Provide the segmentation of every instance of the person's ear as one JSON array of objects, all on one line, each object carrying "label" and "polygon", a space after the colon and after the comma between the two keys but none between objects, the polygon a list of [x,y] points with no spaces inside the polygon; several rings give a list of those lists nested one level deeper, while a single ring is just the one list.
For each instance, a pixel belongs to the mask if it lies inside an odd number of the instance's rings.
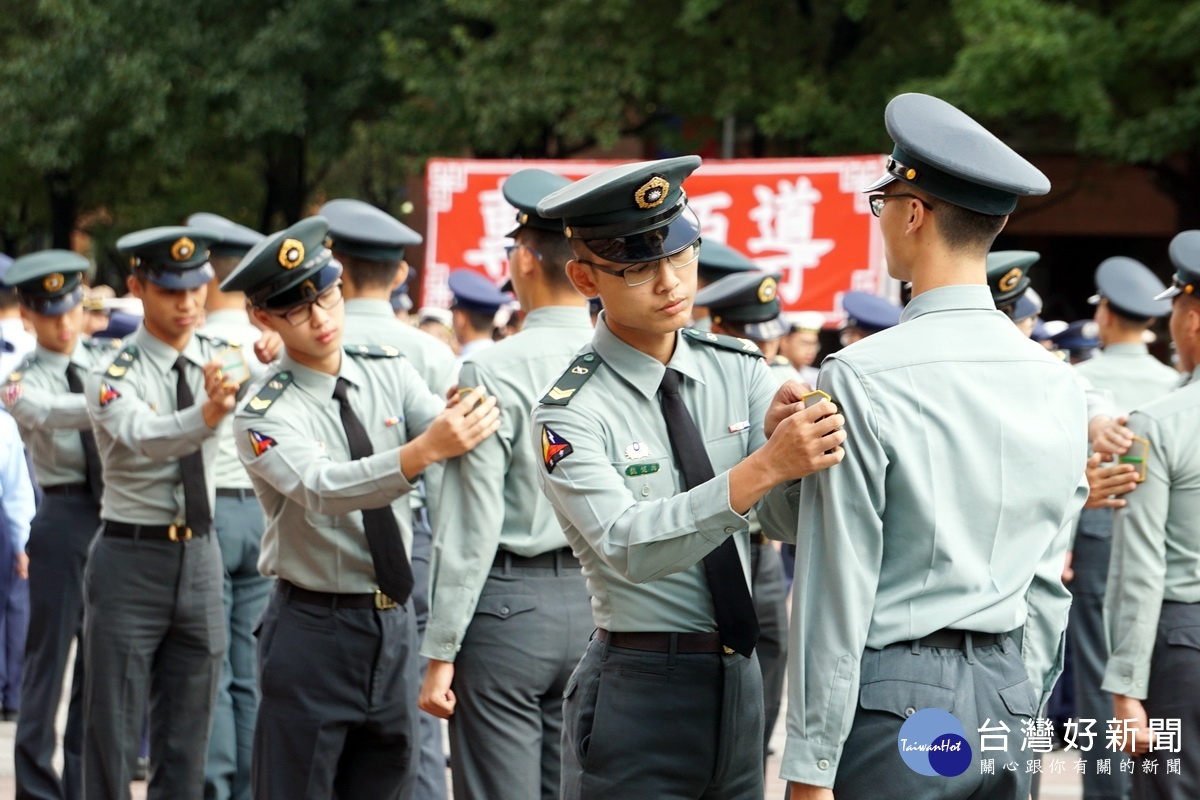
[{"label": "person's ear", "polygon": [[596,279],[595,269],[573,258],[567,263],[566,268],[567,275],[572,284],[579,293],[585,297],[594,298],[600,294]]}]

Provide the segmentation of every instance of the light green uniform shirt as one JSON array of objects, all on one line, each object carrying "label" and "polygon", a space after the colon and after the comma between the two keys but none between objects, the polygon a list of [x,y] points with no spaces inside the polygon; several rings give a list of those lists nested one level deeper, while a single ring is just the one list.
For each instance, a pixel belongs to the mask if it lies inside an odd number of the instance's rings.
[{"label": "light green uniform shirt", "polygon": [[[267,368],[254,354],[253,347],[261,336],[261,331],[250,322],[249,316],[245,311],[233,309],[223,309],[211,312],[207,315],[205,324],[201,329],[202,333],[215,339],[242,348],[245,362],[250,373],[248,388],[261,381],[266,376]],[[216,469],[216,483],[218,489],[251,489],[252,484],[239,458],[233,434],[233,414],[223,419],[218,431],[219,443],[219,454]]]},{"label": "light green uniform shirt", "polygon": [[[104,472],[103,519],[141,525],[184,524],[185,504],[179,458],[201,450],[210,509],[215,507],[215,469],[219,446],[216,430],[207,427],[201,408],[207,399],[202,369],[225,347],[201,335],[193,334],[181,353],[150,334],[142,325],[128,338],[108,369],[98,367],[89,374],[86,384],[87,403]],[[187,378],[195,403],[185,410],[176,410],[177,374],[173,366],[180,354],[188,360]],[[131,359],[131,346],[138,350]]]},{"label": "light green uniform shirt", "polygon": [[85,383],[89,372],[95,367],[106,366],[116,354],[117,341],[111,346],[105,342],[93,343],[81,338],[69,356],[37,346],[34,353],[10,378],[10,384],[19,387],[19,397],[9,410],[18,425],[21,436],[33,462],[37,483],[42,487],[86,483],[86,461],[79,432],[91,428],[86,394],[71,394],[66,376],[68,363],[76,364]]},{"label": "light green uniform shirt", "polygon": [[[361,509],[392,506],[408,554],[412,554],[411,511],[403,496],[414,487],[402,475],[398,448],[425,430],[444,406],[404,358],[353,356],[343,353],[338,376],[307,369],[284,354],[278,370],[237,413],[234,425],[239,454],[248,471],[266,518],[259,568],[263,575],[282,578],[309,590],[338,593],[370,593],[379,588],[365,535]],[[350,404],[371,438],[374,455],[352,461],[334,390],[338,377],[348,380]]]},{"label": "light green uniform shirt", "polygon": [[778,354],[770,362],[769,366],[772,374],[780,386],[790,380],[803,381],[800,372],[795,369],[787,358]]},{"label": "light green uniform shirt", "polygon": [[482,385],[498,399],[501,416],[500,430],[473,450],[446,463],[438,508],[431,571],[430,611],[421,655],[445,661],[455,661],[498,548],[527,557],[563,548],[568,544],[552,509],[538,488],[536,473],[543,463],[528,446],[530,411],[581,348],[591,339],[593,331],[587,307],[545,307],[530,311],[520,332],[476,354],[463,365],[460,380],[464,387]]},{"label": "light green uniform shirt", "polygon": [[1125,414],[1163,396],[1176,388],[1181,377],[1176,370],[1164,364],[1150,354],[1146,345],[1138,343],[1109,345],[1104,351],[1093,358],[1075,365],[1075,369],[1087,378],[1090,384],[1098,389],[1107,390],[1111,393],[1119,413]]},{"label": "light green uniform shirt", "polygon": [[704,440],[716,477],[686,492],[672,452],[657,393],[665,365],[625,343],[610,332],[601,313],[591,344],[581,357],[599,356],[577,367],[591,372],[587,381],[570,394],[566,405],[541,404],[534,409],[530,433],[541,487],[555,511],[586,578],[596,625],[614,632],[710,632],[717,629],[702,558],[732,535],[750,585],[748,517],[735,512],[729,505],[728,471],[764,443],[763,420],[778,385],[755,347],[751,357],[677,332],[675,351],[668,365],[684,375],[680,392]]},{"label": "light green uniform shirt", "polygon": [[1068,366],[1025,337],[995,307],[986,285],[941,287],[916,296],[905,309],[900,325],[862,340],[824,360],[818,383],[845,415],[848,438],[843,463],[802,481],[789,657],[787,739],[780,775],[787,780],[832,787],[858,702],[860,658],[865,647],[878,649],[948,628],[989,633],[1007,632],[1024,626],[1022,653],[1032,684],[1044,702],[1057,677],[1070,597],[1060,579],[1074,517],[1088,494],[1083,474],[1087,446],[1084,396]]},{"label": "light green uniform shirt", "polygon": [[1115,513],[1110,566],[1106,590],[1104,616],[1111,651],[1102,685],[1103,690],[1145,700],[1162,602],[1200,603],[1200,384],[1198,367],[1187,386],[1137,409],[1129,418],[1128,428],[1150,442],[1145,481],[1125,497],[1127,504]]},{"label": "light green uniform shirt", "polygon": [[430,335],[397,319],[388,300],[367,298],[357,298],[345,301],[344,341],[348,345],[362,344],[395,347],[410,363],[433,392],[444,398],[449,389],[456,385],[458,366],[457,358],[449,346]]}]

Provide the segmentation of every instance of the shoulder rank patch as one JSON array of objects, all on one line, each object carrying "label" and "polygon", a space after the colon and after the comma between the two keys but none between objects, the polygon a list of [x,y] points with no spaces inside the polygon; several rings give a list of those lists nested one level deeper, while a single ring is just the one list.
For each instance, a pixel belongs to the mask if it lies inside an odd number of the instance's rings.
[{"label": "shoulder rank patch", "polygon": [[776,355],[770,362],[772,366],[791,366],[791,362],[786,356],[780,355]]},{"label": "shoulder rank patch", "polygon": [[277,441],[270,437],[253,430],[248,431],[249,440],[256,457],[259,457],[272,448],[277,445]]},{"label": "shoulder rank patch", "polygon": [[388,345],[347,345],[343,348],[348,354],[371,358],[395,358],[400,356],[401,352],[395,347]]},{"label": "shoulder rank patch", "polygon": [[223,338],[197,331],[196,334],[197,338],[205,340],[217,347],[223,348],[230,347],[240,347],[240,344],[227,340]]},{"label": "shoulder rank patch", "polygon": [[291,372],[283,371],[274,375],[261,387],[256,395],[248,401],[242,410],[246,413],[262,416],[291,383],[292,379]]},{"label": "shoulder rank patch", "polygon": [[589,352],[576,358],[568,369],[556,380],[555,384],[539,402],[542,404],[567,406],[578,389],[592,377],[598,367],[603,363],[601,358],[597,353]]},{"label": "shoulder rank patch", "polygon": [[543,424],[542,437],[542,447],[545,465],[548,472],[552,473],[557,464],[573,452],[573,446],[547,426]]},{"label": "shoulder rank patch", "polygon": [[109,366],[105,374],[109,377],[116,379],[120,379],[124,377],[128,369],[137,359],[139,355],[139,351],[137,345],[129,344],[124,347]]},{"label": "shoulder rank patch", "polygon": [[100,386],[99,399],[100,407],[103,408],[120,397],[122,396],[115,388],[115,387],[106,381],[102,381]]},{"label": "shoulder rank patch", "polygon": [[82,339],[84,347],[90,350],[99,352],[121,349],[124,340],[117,338],[105,338],[101,339],[89,338]]},{"label": "shoulder rank patch", "polygon": [[19,383],[22,379],[25,373],[36,361],[36,355],[30,355],[24,359],[18,367],[7,376],[8,383]]},{"label": "shoulder rank patch", "polygon": [[761,358],[765,357],[752,340],[716,334],[708,331],[686,328],[681,331],[686,338],[692,341],[714,346],[746,355]]}]

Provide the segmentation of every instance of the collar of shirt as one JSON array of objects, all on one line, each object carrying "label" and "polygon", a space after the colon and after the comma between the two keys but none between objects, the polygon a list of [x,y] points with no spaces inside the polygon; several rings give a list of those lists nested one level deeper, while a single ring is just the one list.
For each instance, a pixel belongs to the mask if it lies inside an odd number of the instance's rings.
[{"label": "collar of shirt", "polygon": [[181,352],[150,334],[142,323],[129,340],[138,347],[141,354],[146,358],[164,375],[171,373],[178,357],[182,355],[195,365],[202,369],[206,363],[195,335],[190,336],[187,343]]},{"label": "collar of shirt", "polygon": [[35,355],[38,361],[44,364],[53,372],[66,372],[68,363],[73,362],[86,371],[90,368],[84,356],[83,351],[84,345],[80,339],[70,355],[50,350],[39,344],[35,349]]},{"label": "collar of shirt", "polygon": [[988,286],[983,284],[961,284],[935,288],[927,291],[913,298],[904,309],[901,316],[901,324],[928,313],[956,310],[997,310]]},{"label": "collar of shirt", "polygon": [[292,384],[311,396],[319,404],[324,405],[330,403],[336,383],[338,378],[344,378],[354,386],[361,387],[365,384],[365,378],[361,368],[354,358],[343,352],[338,374],[333,375],[318,371],[302,365],[285,353],[281,358],[279,364],[281,371],[289,371],[292,376]]},{"label": "collar of shirt", "polygon": [[1105,347],[1102,352],[1104,356],[1136,356],[1147,355],[1149,352],[1148,346],[1143,343],[1117,343]]},{"label": "collar of shirt", "polygon": [[345,311],[346,315],[369,316],[377,316],[395,319],[395,314],[389,300],[374,298],[356,298],[345,300]]},{"label": "collar of shirt", "polygon": [[603,310],[596,324],[593,347],[607,365],[620,377],[648,399],[655,398],[667,367],[677,370],[689,378],[703,384],[705,381],[691,347],[684,341],[681,333],[677,330],[674,353],[666,366],[656,359],[632,347],[620,339],[608,329]]},{"label": "collar of shirt", "polygon": [[465,343],[461,345],[459,357],[460,361],[477,352],[495,344],[494,340],[487,338],[482,338]]},{"label": "collar of shirt", "polygon": [[535,328],[552,327],[578,329],[591,329],[590,316],[586,307],[580,306],[545,306],[528,311],[521,330]]}]

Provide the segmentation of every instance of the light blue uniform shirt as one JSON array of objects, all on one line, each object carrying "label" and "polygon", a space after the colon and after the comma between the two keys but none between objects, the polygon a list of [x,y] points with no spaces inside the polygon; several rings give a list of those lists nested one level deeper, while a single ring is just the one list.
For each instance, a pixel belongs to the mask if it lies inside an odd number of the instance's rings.
[{"label": "light blue uniform shirt", "polygon": [[1044,702],[1057,677],[1070,596],[1060,580],[1074,517],[1088,494],[1083,475],[1087,444],[1084,396],[1069,366],[1023,336],[994,305],[986,285],[935,288],[912,299],[899,325],[858,342],[824,360],[818,383],[845,415],[848,438],[843,463],[802,481],[789,657],[787,740],[780,773],[786,780],[831,787],[857,707],[862,650],[917,639],[945,628],[1000,634],[1024,626],[1023,657],[1032,683]]},{"label": "light blue uniform shirt", "polygon": [[[242,349],[243,359],[251,376],[246,383],[249,388],[262,381],[267,375],[267,366],[261,363],[254,354],[253,347],[261,336],[261,331],[252,324],[248,315],[244,310],[222,309],[208,313],[201,332],[214,339]],[[219,451],[216,468],[216,485],[218,489],[252,489],[252,483],[239,458],[233,432],[233,414],[228,414],[218,427]]]},{"label": "light blue uniform shirt", "polygon": [[1180,374],[1151,355],[1146,345],[1138,343],[1110,345],[1093,358],[1075,365],[1075,369],[1088,379],[1089,383],[1096,388],[1111,392],[1119,414],[1125,414],[1163,396],[1176,388],[1180,380]]},{"label": "light blue uniform shirt", "polygon": [[[12,539],[14,553],[23,552],[28,542],[31,523],[36,511],[34,490],[17,424],[9,414],[0,409],[0,513],[4,513]],[[8,564],[0,567],[11,570],[14,565]]]}]

